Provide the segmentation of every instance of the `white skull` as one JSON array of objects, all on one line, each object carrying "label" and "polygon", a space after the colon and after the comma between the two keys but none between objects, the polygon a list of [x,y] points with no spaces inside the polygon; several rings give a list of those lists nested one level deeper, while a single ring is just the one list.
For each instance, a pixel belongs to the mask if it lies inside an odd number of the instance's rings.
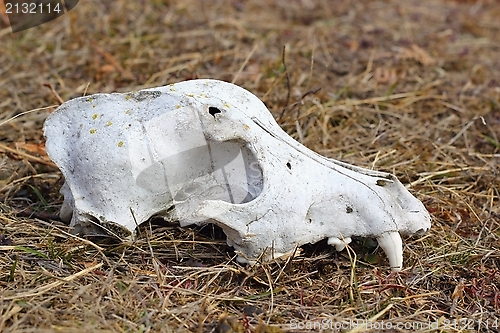
[{"label": "white skull", "polygon": [[387,255],[394,271],[402,268],[402,243],[400,233],[406,235],[419,234],[430,229],[430,216],[422,203],[410,194],[394,175],[364,169],[321,156],[292,139],[277,124],[263,103],[254,95],[238,86],[215,80],[194,80],[127,94],[99,94],[74,99],[63,104],[47,118],[44,126],[47,153],[63,172],[66,182],[61,190],[65,198],[60,217],[75,226],[96,224],[106,229],[117,225],[131,232],[140,224],[153,216],[180,221],[181,226],[209,221],[221,226],[227,236],[227,243],[234,247],[241,262],[254,262],[260,258],[264,260],[291,254],[297,246],[326,239],[340,251],[350,242],[352,236],[374,236]]}]

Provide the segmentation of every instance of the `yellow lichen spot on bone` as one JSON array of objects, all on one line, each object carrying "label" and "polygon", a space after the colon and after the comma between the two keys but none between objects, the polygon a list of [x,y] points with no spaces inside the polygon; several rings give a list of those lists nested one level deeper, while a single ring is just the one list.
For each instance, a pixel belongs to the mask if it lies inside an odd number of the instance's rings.
[{"label": "yellow lichen spot on bone", "polygon": [[106,126],[111,126],[112,124],[111,120],[110,122],[109,120],[106,124]]},{"label": "yellow lichen spot on bone", "polygon": [[98,131],[95,129],[90,129],[89,133],[90,131],[90,134],[94,134]]},{"label": "yellow lichen spot on bone", "polygon": [[251,128],[246,124],[244,124],[243,128],[244,130],[248,130]]},{"label": "yellow lichen spot on bone", "polygon": [[230,105],[227,103],[222,104],[225,106],[223,107],[230,108]]},{"label": "yellow lichen spot on bone", "polygon": [[182,107],[179,105],[180,104],[176,105],[176,109],[180,109]]},{"label": "yellow lichen spot on bone", "polygon": [[118,142],[118,147],[122,147],[124,145],[123,141],[119,141],[121,142]]},{"label": "yellow lichen spot on bone", "polygon": [[93,114],[92,119],[95,120],[98,116],[98,114]]},{"label": "yellow lichen spot on bone", "polygon": [[126,96],[126,100],[130,100],[131,97],[128,93]]},{"label": "yellow lichen spot on bone", "polygon": [[132,114],[131,113],[130,109],[128,109],[124,112],[128,115]]},{"label": "yellow lichen spot on bone", "polygon": [[190,93],[192,94],[187,94],[188,97],[194,97],[194,94]]},{"label": "yellow lichen spot on bone", "polygon": [[88,97],[86,101],[88,102],[92,102],[93,100],[93,98],[89,97],[89,99]]}]

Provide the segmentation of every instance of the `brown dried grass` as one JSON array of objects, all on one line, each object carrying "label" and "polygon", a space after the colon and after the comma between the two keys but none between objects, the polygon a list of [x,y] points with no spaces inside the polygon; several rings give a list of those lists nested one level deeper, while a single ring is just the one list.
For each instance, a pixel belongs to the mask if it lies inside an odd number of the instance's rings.
[{"label": "brown dried grass", "polygon": [[[442,329],[447,320],[468,319],[476,331],[495,331],[491,324],[500,311],[500,215],[499,206],[500,176],[500,56],[500,8],[492,1],[264,1],[93,1],[81,1],[76,8],[60,19],[14,35],[0,16],[0,148],[0,332],[122,332],[269,332],[292,331],[291,319],[305,322],[368,320],[395,323],[439,321]],[[133,243],[100,243],[76,237],[55,216],[63,198],[57,193],[62,183],[60,174],[44,153],[41,127],[46,116],[63,100],[97,92],[130,91],[194,78],[212,78],[235,82],[262,98],[285,130],[296,139],[324,155],[362,166],[395,173],[425,204],[433,217],[433,229],[420,239],[405,239],[405,269],[400,274],[389,273],[385,257],[370,239],[354,242],[350,251],[337,253],[322,243],[304,246],[304,254],[289,261],[247,267],[236,263],[219,230],[211,226],[181,229],[176,224],[143,229],[143,236]],[[350,331],[371,331],[365,326]],[[449,332],[459,331],[459,327],[449,326]],[[391,332],[415,331],[394,328]]]}]

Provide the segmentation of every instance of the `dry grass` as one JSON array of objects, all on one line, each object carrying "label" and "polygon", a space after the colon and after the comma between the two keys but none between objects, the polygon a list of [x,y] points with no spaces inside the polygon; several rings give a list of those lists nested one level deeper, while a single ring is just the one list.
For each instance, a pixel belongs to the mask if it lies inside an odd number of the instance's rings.
[{"label": "dry grass", "polygon": [[[81,1],[73,11],[57,20],[14,35],[6,25],[0,35],[0,332],[175,332],[295,332],[289,321],[313,322],[367,319],[396,323],[440,321],[442,329],[446,321],[465,318],[474,322],[474,331],[495,331],[491,324],[500,312],[500,140],[500,9],[495,1],[316,1],[308,0],[200,1]],[[145,228],[137,242],[120,244],[77,238],[55,216],[62,201],[58,191],[63,182],[59,172],[43,153],[42,122],[61,100],[98,92],[127,91],[195,78],[212,78],[235,82],[262,98],[285,130],[307,146],[327,156],[362,166],[395,173],[426,206],[433,216],[433,227],[422,239],[405,239],[405,269],[400,274],[390,274],[385,257],[371,240],[358,240],[352,244],[353,252],[336,253],[323,243],[304,246],[304,254],[289,261],[249,267],[239,265],[220,231],[212,227],[180,229],[176,224]],[[389,332],[416,331],[409,329],[393,329]],[[0,13],[0,28],[6,17]],[[449,332],[460,331],[449,325]]]}]

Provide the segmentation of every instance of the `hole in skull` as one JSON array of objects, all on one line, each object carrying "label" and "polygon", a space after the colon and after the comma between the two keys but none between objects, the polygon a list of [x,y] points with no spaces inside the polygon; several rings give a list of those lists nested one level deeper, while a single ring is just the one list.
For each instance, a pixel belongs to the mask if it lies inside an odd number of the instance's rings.
[{"label": "hole in skull", "polygon": [[216,107],[209,107],[209,112],[215,119],[215,114],[221,113],[221,110]]},{"label": "hole in skull", "polygon": [[[188,238],[193,237],[188,235],[190,230],[195,232],[195,234],[203,238],[209,239],[226,241],[227,237],[222,228],[216,224],[207,221],[198,225],[191,225],[183,227],[177,221],[171,220],[167,220],[160,216],[154,216],[139,225],[135,232],[139,238],[147,236],[150,237],[165,231],[174,234],[176,239]],[[181,235],[176,235],[178,233]]]},{"label": "hole in skull", "polygon": [[416,236],[421,236],[426,232],[427,232],[428,229],[426,228],[420,228],[422,229],[418,229],[415,233]]},{"label": "hole in skull", "polygon": [[225,258],[234,256],[234,253],[229,246],[224,246],[226,239],[223,229],[215,224],[211,223],[204,223],[200,225],[194,225],[182,227],[174,220],[168,221],[158,215],[143,223],[136,229],[137,243],[145,245],[150,241],[163,239],[167,233],[172,238],[180,241],[175,250],[172,248],[166,248],[162,256],[162,263],[175,262],[182,262],[184,265],[201,267],[205,265],[215,265]]},{"label": "hole in skull", "polygon": [[204,236],[210,239],[227,241],[226,240],[226,236],[222,228],[217,225],[213,223],[207,223],[202,225],[196,226],[194,226],[194,229],[198,231],[197,232],[199,235]]},{"label": "hole in skull", "polygon": [[290,162],[287,162],[286,165],[287,166],[289,170],[291,170],[291,166]]},{"label": "hole in skull", "polygon": [[[180,228],[178,221],[171,221],[164,218],[158,215],[154,215],[149,219],[138,226],[135,231],[135,235],[139,238],[148,236],[149,238],[153,234],[167,231],[172,232]],[[173,206],[168,208],[165,212],[167,213],[173,210]]]}]

